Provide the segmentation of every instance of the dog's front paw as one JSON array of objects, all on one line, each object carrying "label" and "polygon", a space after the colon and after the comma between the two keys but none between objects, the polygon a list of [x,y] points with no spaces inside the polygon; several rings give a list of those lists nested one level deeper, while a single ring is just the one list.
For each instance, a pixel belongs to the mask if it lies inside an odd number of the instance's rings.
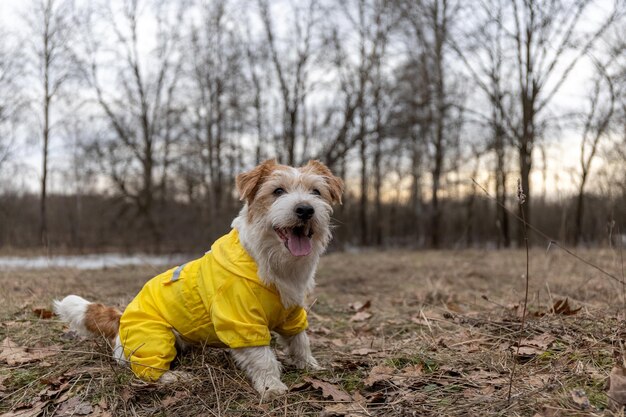
[{"label": "dog's front paw", "polygon": [[287,386],[278,379],[271,378],[263,381],[259,381],[254,384],[257,391],[261,395],[264,400],[270,400],[286,393],[288,390]]}]

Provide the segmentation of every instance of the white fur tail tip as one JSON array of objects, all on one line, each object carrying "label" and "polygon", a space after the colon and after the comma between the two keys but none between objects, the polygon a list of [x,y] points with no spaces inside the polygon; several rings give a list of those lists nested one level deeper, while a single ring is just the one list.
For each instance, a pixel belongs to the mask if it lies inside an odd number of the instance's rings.
[{"label": "white fur tail tip", "polygon": [[61,320],[69,324],[70,328],[78,332],[84,336],[89,336],[90,334],[85,326],[85,317],[87,308],[91,303],[81,297],[74,295],[68,295],[62,300],[55,300],[53,303],[54,312],[61,318]]}]

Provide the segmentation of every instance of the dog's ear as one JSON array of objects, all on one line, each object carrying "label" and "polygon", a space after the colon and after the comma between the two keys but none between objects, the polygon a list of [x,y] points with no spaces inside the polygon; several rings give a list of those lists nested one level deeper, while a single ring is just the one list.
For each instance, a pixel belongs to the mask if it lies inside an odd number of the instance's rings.
[{"label": "dog's ear", "polygon": [[328,185],[332,204],[342,204],[342,196],[344,189],[344,184],[342,180],[338,177],[334,176],[329,168],[319,160],[310,160],[304,168],[314,173],[323,177]]},{"label": "dog's ear", "polygon": [[263,182],[264,178],[268,176],[277,164],[275,160],[271,159],[263,162],[250,171],[238,175],[236,179],[236,187],[242,201],[245,200],[250,204],[256,195],[260,187]]}]

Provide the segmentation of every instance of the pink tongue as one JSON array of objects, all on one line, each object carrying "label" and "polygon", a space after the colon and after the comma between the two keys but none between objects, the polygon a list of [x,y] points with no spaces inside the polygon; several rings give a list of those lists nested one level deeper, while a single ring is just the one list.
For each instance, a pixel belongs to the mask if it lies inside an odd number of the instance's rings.
[{"label": "pink tongue", "polygon": [[312,250],[311,243],[311,239],[305,236],[297,235],[290,231],[288,236],[287,245],[289,250],[292,255],[297,256],[305,256],[309,254]]}]

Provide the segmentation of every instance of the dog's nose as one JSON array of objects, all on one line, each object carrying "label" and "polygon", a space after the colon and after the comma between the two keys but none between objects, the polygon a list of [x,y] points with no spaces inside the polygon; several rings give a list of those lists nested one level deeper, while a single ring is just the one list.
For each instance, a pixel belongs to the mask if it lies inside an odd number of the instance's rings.
[{"label": "dog's nose", "polygon": [[309,220],[313,215],[315,211],[313,207],[307,204],[300,204],[295,207],[295,212],[298,218],[302,220]]}]

